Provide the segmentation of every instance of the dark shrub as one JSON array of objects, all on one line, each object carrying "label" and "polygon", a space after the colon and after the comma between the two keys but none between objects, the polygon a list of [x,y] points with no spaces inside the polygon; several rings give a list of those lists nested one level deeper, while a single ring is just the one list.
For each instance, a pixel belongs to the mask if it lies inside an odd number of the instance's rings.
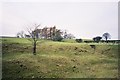
[{"label": "dark shrub", "polygon": [[76,42],[81,43],[82,41],[82,39],[76,39]]},{"label": "dark shrub", "polygon": [[53,41],[62,41],[62,39],[63,39],[61,35],[56,35],[55,37],[54,35]]},{"label": "dark shrub", "polygon": [[94,36],[93,41],[99,43],[102,38],[103,37],[98,36],[96,37],[95,38]]}]

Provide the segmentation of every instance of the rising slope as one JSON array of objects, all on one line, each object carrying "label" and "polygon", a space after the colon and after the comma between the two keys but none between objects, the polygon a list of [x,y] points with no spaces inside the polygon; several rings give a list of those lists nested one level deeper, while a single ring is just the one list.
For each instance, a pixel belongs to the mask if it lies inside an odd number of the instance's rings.
[{"label": "rising slope", "polygon": [[96,47],[95,51],[90,45],[93,43],[88,44],[86,43],[72,43],[60,42],[56,42],[45,40],[39,40],[39,42],[37,44],[37,55],[33,55],[32,52],[32,44],[30,40],[19,38],[4,38],[2,39],[3,59],[3,79],[10,78],[114,78],[118,77],[118,45],[100,44],[92,44],[96,46]]}]

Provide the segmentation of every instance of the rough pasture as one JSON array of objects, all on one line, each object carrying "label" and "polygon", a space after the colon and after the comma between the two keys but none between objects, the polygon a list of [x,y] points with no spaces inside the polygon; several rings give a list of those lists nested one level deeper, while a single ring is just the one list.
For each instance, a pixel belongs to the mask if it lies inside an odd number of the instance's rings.
[{"label": "rough pasture", "polygon": [[[92,43],[88,44],[86,43],[75,43],[59,42],[55,42],[47,40],[39,40],[39,42],[37,44],[37,54],[35,55],[32,54],[32,44],[29,40],[20,38],[3,38],[2,41],[2,47],[3,53],[2,51],[3,73],[3,79],[7,80],[9,77],[9,79],[12,78],[117,78],[118,76],[118,45],[108,44],[98,44]],[[95,50],[89,45],[95,45]]]}]

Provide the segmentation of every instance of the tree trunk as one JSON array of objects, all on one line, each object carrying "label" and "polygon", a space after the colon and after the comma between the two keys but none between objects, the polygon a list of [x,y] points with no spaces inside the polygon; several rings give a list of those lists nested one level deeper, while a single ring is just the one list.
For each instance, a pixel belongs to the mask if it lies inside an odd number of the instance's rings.
[{"label": "tree trunk", "polygon": [[106,38],[106,43],[108,43],[107,36]]},{"label": "tree trunk", "polygon": [[36,41],[34,41],[33,48],[33,54],[36,55]]}]

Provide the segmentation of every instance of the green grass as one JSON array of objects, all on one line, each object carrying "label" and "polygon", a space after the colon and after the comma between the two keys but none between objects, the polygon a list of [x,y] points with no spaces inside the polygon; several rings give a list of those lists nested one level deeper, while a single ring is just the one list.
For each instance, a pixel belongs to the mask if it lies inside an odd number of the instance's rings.
[{"label": "green grass", "polygon": [[74,43],[78,43],[74,40],[76,39],[63,39],[62,42]]},{"label": "green grass", "polygon": [[[37,54],[35,55],[32,54],[32,44],[30,40],[19,38],[3,38],[2,40],[3,46],[2,44],[3,50],[3,55],[2,53],[3,59],[3,78],[117,78],[118,76],[118,45],[93,43],[89,43],[89,44],[85,43],[81,43],[61,42],[56,42],[48,40],[39,40],[37,44]],[[96,50],[95,50],[89,46],[92,44],[96,45]]]}]

